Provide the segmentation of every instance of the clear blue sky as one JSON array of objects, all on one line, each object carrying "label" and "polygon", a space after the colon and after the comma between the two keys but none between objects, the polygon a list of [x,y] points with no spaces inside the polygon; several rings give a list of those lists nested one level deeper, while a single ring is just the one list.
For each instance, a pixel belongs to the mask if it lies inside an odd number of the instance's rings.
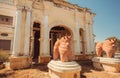
[{"label": "clear blue sky", "polygon": [[70,3],[80,5],[78,6],[90,8],[92,12],[96,13],[96,16],[94,18],[94,25],[93,23],[94,31],[95,36],[96,34],[95,41],[104,41],[107,37],[111,37],[114,36],[120,39],[120,0],[68,0]]}]

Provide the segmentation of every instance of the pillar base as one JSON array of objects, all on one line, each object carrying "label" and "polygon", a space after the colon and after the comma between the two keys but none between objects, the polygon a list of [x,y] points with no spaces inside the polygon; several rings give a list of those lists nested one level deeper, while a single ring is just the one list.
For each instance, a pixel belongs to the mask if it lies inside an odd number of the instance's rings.
[{"label": "pillar base", "polygon": [[49,70],[49,74],[51,78],[80,78],[81,66],[74,61],[70,62],[69,62],[55,61],[53,60],[49,62],[48,65]]},{"label": "pillar base", "polygon": [[38,63],[48,63],[50,60],[51,56],[47,55],[49,56],[39,56],[38,59]]},{"label": "pillar base", "polygon": [[12,57],[9,57],[10,64],[10,68],[13,69],[18,69],[29,68],[32,64],[32,58],[28,56],[16,56]]}]

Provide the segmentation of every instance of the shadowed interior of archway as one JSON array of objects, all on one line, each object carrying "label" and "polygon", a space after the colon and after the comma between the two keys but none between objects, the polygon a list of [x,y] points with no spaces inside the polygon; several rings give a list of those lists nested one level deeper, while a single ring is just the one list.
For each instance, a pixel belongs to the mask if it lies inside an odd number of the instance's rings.
[{"label": "shadowed interior of archway", "polygon": [[39,54],[40,54],[40,41],[39,43],[40,35],[40,23],[34,22],[33,27],[33,31],[34,39],[34,43],[33,56],[33,61],[37,62]]},{"label": "shadowed interior of archway", "polygon": [[79,44],[83,44],[81,46],[82,51],[79,53],[84,54],[85,54],[85,47],[86,45],[84,36],[85,34],[84,35],[84,31],[81,27],[79,30],[79,34],[81,39],[81,43]]},{"label": "shadowed interior of archway", "polygon": [[51,60],[53,57],[53,49],[54,45],[57,40],[58,39],[59,39],[67,34],[67,35],[71,35],[71,33],[67,28],[60,26],[56,26],[52,28],[51,29],[49,35],[50,40],[51,38],[50,43],[50,50]]}]

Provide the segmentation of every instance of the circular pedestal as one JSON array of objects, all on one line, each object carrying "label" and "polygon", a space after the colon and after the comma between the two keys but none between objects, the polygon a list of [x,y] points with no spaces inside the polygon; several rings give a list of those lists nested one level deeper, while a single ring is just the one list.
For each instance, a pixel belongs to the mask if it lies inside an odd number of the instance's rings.
[{"label": "circular pedestal", "polygon": [[49,62],[48,65],[49,70],[49,74],[51,78],[80,78],[80,76],[81,66],[74,61],[70,62],[66,62],[56,61],[53,60]]}]

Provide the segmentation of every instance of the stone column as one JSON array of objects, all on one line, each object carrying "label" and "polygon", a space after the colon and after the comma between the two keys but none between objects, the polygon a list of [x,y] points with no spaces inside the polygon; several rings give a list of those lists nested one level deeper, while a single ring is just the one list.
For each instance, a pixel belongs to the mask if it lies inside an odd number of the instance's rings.
[{"label": "stone column", "polygon": [[[32,62],[32,58],[28,57],[30,56],[26,56],[22,55],[24,54],[28,55],[29,53],[29,45],[30,31],[30,14],[28,11],[26,14],[26,10],[25,7],[22,11],[20,10],[17,11],[16,20],[15,30],[14,37],[13,51],[12,55],[19,55],[15,57],[12,57],[14,56],[9,57],[10,64],[10,68],[13,69],[18,69],[27,68],[31,66]],[[26,18],[27,16],[27,20]],[[21,56],[20,54],[21,52]]]},{"label": "stone column", "polygon": [[42,39],[41,44],[41,48],[40,52],[41,52],[38,59],[39,59],[38,63],[44,63],[49,62],[50,58],[49,47],[48,49],[49,45],[49,42],[48,44],[49,38],[48,25],[48,14],[45,14],[44,23],[44,25],[42,29],[43,29],[42,35],[41,38],[42,36],[41,41]]},{"label": "stone column", "polygon": [[[79,29],[77,25],[76,28],[76,32],[75,36],[77,37],[75,37],[76,41],[75,51],[76,49],[75,53],[77,54],[80,54],[80,44],[79,40],[80,42],[79,33]],[[79,35],[76,35],[77,34]]]},{"label": "stone column", "polygon": [[[80,46],[79,39],[80,41],[79,34],[79,26],[78,17],[77,10],[75,10],[75,19],[76,25],[74,31],[74,42],[75,40],[74,45],[74,51],[75,53],[73,54],[80,54]],[[79,35],[76,35],[77,34]]]},{"label": "stone column", "polygon": [[93,27],[91,23],[89,27],[90,27],[90,40],[91,48],[91,52],[95,51],[94,50],[94,40],[93,31]]},{"label": "stone column", "polygon": [[29,56],[29,52],[30,42],[30,29],[31,17],[31,12],[29,11],[27,11],[26,20],[25,35],[25,39],[24,44],[25,44],[24,49],[24,55],[25,55]]},{"label": "stone column", "polygon": [[16,13],[16,18],[15,25],[14,36],[13,47],[12,56],[17,55],[20,53],[20,45],[21,33],[20,34],[21,30],[21,10],[18,9]]},{"label": "stone column", "polygon": [[48,30],[48,15],[45,15],[44,22],[44,38],[43,42],[44,48],[43,49],[44,55],[48,55],[49,54],[48,51],[49,51],[48,48],[48,43],[49,37],[48,33],[49,35]]},{"label": "stone column", "polygon": [[20,55],[24,55],[24,54],[25,42],[24,44],[25,40],[25,36],[27,36],[25,34],[26,22],[27,11],[25,7],[22,9],[22,16],[21,29],[21,33],[20,46]]},{"label": "stone column", "polygon": [[76,53],[76,49],[75,51],[76,47],[75,49],[76,45],[76,40],[75,39],[72,41],[73,45],[73,49],[72,52],[73,50],[73,55],[77,54]]},{"label": "stone column", "polygon": [[89,33],[90,33],[89,29],[89,25],[87,23],[85,27],[86,31],[85,33],[86,35],[86,53],[84,54],[89,54],[90,50],[90,37]]}]

